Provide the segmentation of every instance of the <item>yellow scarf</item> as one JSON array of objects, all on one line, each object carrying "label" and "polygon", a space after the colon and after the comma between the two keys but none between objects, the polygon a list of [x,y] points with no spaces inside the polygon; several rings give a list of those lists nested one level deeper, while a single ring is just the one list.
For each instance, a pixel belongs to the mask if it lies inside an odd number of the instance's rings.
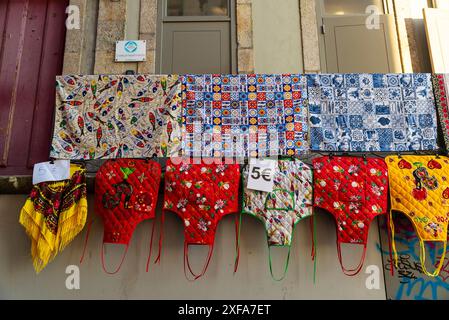
[{"label": "yellow scarf", "polygon": [[24,227],[27,234],[31,240],[31,254],[35,270],[38,273],[55,257],[57,253],[65,248],[83,228],[85,224],[87,215],[87,206],[85,172],[85,168],[71,163],[70,172],[70,179],[56,182],[44,182],[33,186],[31,193],[21,211],[19,219],[20,224]]},{"label": "yellow scarf", "polygon": [[[390,219],[390,226],[392,233],[392,247],[395,259],[396,268],[398,263],[398,258],[394,240],[394,225],[392,217],[392,210],[404,213],[413,224],[420,240],[420,258],[422,267],[425,274],[432,277],[437,277],[443,265],[446,251],[449,210],[449,158],[445,157],[427,156],[391,156],[386,158],[386,162],[388,166],[391,204]],[[429,273],[426,268],[425,263],[426,254],[424,242],[443,242],[444,247],[444,251],[439,264],[433,273]]]}]

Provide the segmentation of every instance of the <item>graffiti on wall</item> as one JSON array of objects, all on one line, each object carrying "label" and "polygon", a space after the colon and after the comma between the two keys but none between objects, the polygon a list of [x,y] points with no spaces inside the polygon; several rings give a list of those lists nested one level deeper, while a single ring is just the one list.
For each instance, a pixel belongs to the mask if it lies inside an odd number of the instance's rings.
[{"label": "graffiti on wall", "polygon": [[[381,242],[378,247],[382,254],[387,298],[393,300],[449,300],[449,257],[446,256],[443,267],[441,270],[439,277],[434,278],[426,276],[422,269],[420,261],[420,255],[419,240],[413,226],[405,216],[400,214],[394,215],[395,231],[395,240],[398,257],[398,266],[394,270],[394,275],[390,274],[394,262],[390,254],[387,228],[385,219],[380,220],[379,224],[380,226]],[[443,246],[438,243],[427,243],[426,246],[426,266],[434,265],[434,268],[438,264],[443,253]]]}]

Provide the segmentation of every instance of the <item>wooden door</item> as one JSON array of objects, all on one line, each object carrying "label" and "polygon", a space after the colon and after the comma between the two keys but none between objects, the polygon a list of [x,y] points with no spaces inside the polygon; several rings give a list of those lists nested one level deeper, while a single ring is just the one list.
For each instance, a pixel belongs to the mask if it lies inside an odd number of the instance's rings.
[{"label": "wooden door", "polygon": [[368,29],[366,26],[366,16],[332,17],[324,18],[324,36],[326,56],[327,71],[333,73],[390,73],[401,72],[401,67],[398,43],[395,30],[395,23],[393,15],[380,15],[379,29]]},{"label": "wooden door", "polygon": [[65,34],[65,11],[69,0],[0,0],[0,175],[16,175],[29,174],[34,163],[48,160],[50,147],[53,122],[53,113],[55,105],[55,76],[61,73],[64,50]]}]

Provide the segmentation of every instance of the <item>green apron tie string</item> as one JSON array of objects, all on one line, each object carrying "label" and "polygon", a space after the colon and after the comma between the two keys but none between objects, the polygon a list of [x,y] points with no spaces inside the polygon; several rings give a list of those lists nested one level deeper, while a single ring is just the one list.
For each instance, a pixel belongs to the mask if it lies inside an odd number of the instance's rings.
[{"label": "green apron tie string", "polygon": [[[291,245],[288,246],[288,252],[284,270],[283,274],[281,278],[275,278],[273,274],[272,264],[271,253],[271,247],[272,246],[268,245],[269,259],[269,267],[271,276],[273,280],[278,281],[282,281],[285,277],[287,273],[289,264],[291,248]],[[283,247],[285,247],[284,245]]]}]

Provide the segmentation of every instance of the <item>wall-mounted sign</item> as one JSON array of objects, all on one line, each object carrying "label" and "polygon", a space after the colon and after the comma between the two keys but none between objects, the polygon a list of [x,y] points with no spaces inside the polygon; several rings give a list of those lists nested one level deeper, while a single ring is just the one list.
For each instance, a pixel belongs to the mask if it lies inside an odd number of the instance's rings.
[{"label": "wall-mounted sign", "polygon": [[127,41],[116,41],[116,49],[115,62],[139,62],[146,61],[146,41],[142,40],[131,40]]}]

